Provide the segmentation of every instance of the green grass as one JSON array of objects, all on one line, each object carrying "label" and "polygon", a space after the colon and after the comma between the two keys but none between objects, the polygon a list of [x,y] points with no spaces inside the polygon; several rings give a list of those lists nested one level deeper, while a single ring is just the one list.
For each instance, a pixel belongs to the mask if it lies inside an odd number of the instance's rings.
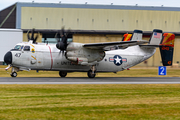
[{"label": "green grass", "polygon": [[129,120],[135,119],[139,120],[148,119],[161,119],[163,120],[180,119],[180,85],[0,85],[0,119],[71,119],[76,119],[80,120],[89,119],[97,120],[102,119],[111,119],[117,120],[122,119]]},{"label": "green grass", "polygon": [[[147,67],[142,67],[140,68],[134,67],[129,70],[127,70],[121,71],[116,73],[118,74],[110,73],[97,73],[96,77],[180,77],[180,68],[168,68],[167,66],[167,75],[165,76],[159,76],[158,73],[158,67],[149,68]],[[59,75],[58,71],[39,71],[37,74],[37,72],[33,70],[31,71],[19,71],[17,77],[59,77]],[[4,68],[8,67],[6,66],[0,66],[0,77],[10,77],[10,74],[11,70],[5,71]],[[68,72],[67,77],[87,77],[87,73],[85,72],[76,72],[74,73],[69,73]]]},{"label": "green grass", "polygon": [[[83,120],[87,119],[96,120],[102,119],[103,120],[142,120],[146,119],[161,120],[169,119],[168,120],[180,119],[180,84],[172,85],[168,84],[164,85],[158,85],[152,84],[154,85],[0,85],[0,119],[44,119],[42,120],[50,119],[54,120],[58,119],[79,120]],[[147,68],[133,68],[127,72],[127,70],[120,72],[116,74],[110,73],[98,73],[97,77],[159,77],[157,74],[158,71],[157,68],[145,69]],[[38,74],[34,71],[27,72],[26,70],[22,72],[18,72],[18,77],[59,77],[58,72],[48,71],[40,71]],[[180,77],[180,69],[176,69],[168,68],[166,77]],[[86,73],[69,73],[67,77],[87,77]],[[3,69],[7,66],[0,66],[0,77],[10,77],[8,73]]]}]

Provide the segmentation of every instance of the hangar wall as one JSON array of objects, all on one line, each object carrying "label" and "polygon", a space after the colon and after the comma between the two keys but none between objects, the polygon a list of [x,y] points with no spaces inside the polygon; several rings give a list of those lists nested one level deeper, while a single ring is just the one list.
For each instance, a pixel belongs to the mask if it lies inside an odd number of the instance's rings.
[{"label": "hangar wall", "polygon": [[123,37],[123,35],[103,35],[95,34],[91,35],[87,34],[74,34],[73,36],[73,40],[74,42],[87,43],[93,43],[106,42],[121,41]]},{"label": "hangar wall", "polygon": [[21,14],[21,29],[32,29],[32,27],[39,29],[59,29],[63,26],[65,26],[65,28],[69,28],[77,30],[124,30],[131,31],[135,29],[140,29],[144,31],[151,31],[154,29],[161,29],[164,31],[168,31],[175,32],[180,31],[180,11],[170,11],[136,10],[131,10],[109,9],[96,9],[74,8],[56,8],[36,7],[22,7]]},{"label": "hangar wall", "polygon": [[[34,36],[37,36],[38,34],[37,42],[40,43],[42,42],[42,34],[38,33],[34,33]],[[23,33],[23,40],[24,42],[28,42],[28,40],[27,33]],[[31,37],[31,33],[29,33],[30,38]]]}]

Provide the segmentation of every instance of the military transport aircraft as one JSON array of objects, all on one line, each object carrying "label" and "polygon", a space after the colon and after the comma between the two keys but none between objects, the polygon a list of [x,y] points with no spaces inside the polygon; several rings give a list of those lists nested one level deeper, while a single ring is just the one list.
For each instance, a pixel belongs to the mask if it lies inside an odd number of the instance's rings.
[{"label": "military transport aircraft", "polygon": [[159,47],[161,52],[162,62],[164,66],[168,66],[172,65],[173,54],[174,44],[175,35],[171,33],[165,33],[163,34],[162,30],[154,29],[151,36],[150,41],[142,40],[143,31],[139,30],[134,30],[133,34],[125,34],[123,40],[118,42],[93,43],[86,44],[80,43],[71,42],[67,43],[67,35],[63,28],[59,34],[59,39],[56,33],[57,43],[58,44],[36,43],[37,36],[34,38],[34,30],[30,33],[32,33],[31,38],[28,31],[28,36],[29,42],[25,42],[19,43],[13,49],[6,53],[4,57],[4,61],[8,64],[7,70],[12,67],[11,72],[11,77],[16,77],[18,71],[27,70],[40,70],[55,71],[59,71],[59,75],[62,77],[66,76],[68,72],[87,72],[88,78],[94,78],[97,72],[112,72],[116,73],[116,72],[124,70],[136,65],[146,60],[152,56],[155,52],[157,47]]}]

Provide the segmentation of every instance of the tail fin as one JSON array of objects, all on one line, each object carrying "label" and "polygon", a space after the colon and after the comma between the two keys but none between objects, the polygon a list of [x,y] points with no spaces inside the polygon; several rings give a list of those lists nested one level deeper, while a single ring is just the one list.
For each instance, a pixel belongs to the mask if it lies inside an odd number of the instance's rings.
[{"label": "tail fin", "polygon": [[160,47],[160,51],[162,60],[163,66],[170,66],[172,65],[173,55],[174,47],[174,43],[175,35],[171,33],[165,33],[163,34],[163,38],[162,40],[159,49]]},{"label": "tail fin", "polygon": [[154,29],[150,39],[149,41],[149,45],[160,45],[162,38],[162,30]]},{"label": "tail fin", "polygon": [[134,30],[131,40],[132,41],[142,40],[142,38],[143,32],[140,30]]},{"label": "tail fin", "polygon": [[140,30],[134,30],[133,34],[124,34],[122,41],[133,41],[142,40],[142,38],[143,32]]},{"label": "tail fin", "polygon": [[164,33],[164,35],[162,30],[154,29],[150,39],[149,42],[149,44],[148,45],[144,45],[144,46],[149,47],[159,47],[161,55],[162,62],[163,66],[170,66],[172,65],[173,55],[174,47],[174,43],[175,35],[171,33]]},{"label": "tail fin", "polygon": [[124,34],[123,37],[122,41],[130,41],[132,36],[132,34]]}]

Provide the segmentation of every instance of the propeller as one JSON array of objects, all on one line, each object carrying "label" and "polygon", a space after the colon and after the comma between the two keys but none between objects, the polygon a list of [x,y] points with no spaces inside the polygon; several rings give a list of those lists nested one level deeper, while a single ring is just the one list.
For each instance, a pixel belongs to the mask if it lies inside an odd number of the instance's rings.
[{"label": "propeller", "polygon": [[29,34],[30,30],[28,30],[27,35],[28,41],[32,40],[34,44],[35,42],[36,44],[37,39],[39,36],[39,35],[38,33],[35,37],[34,34],[35,30],[34,27],[31,31],[31,38],[30,35],[29,36],[30,32]]},{"label": "propeller", "polygon": [[[62,29],[57,33],[56,33],[55,37],[57,41],[56,48],[60,50],[60,54],[62,50],[63,55],[64,53],[64,52],[67,48],[68,44],[67,41],[67,37],[70,31],[69,29],[65,34],[64,26],[63,28],[62,26]],[[61,42],[60,40],[61,37]]]}]

